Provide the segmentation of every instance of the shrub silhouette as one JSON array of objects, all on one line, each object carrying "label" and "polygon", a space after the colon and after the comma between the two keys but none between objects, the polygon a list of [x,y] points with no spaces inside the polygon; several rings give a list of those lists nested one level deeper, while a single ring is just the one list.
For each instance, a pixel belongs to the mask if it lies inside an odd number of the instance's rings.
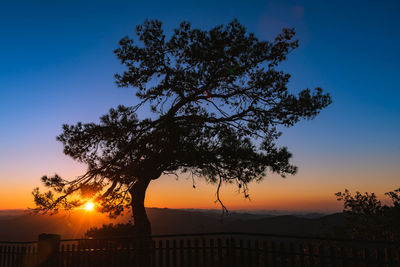
[{"label": "shrub silhouette", "polygon": [[391,199],[391,205],[383,205],[376,197],[375,193],[369,193],[361,194],[358,190],[354,196],[347,189],[343,192],[336,193],[337,199],[344,202],[344,211],[347,223],[346,227],[343,232],[345,232],[353,238],[358,239],[385,240],[390,241],[398,241],[400,237],[400,188],[385,194]]}]

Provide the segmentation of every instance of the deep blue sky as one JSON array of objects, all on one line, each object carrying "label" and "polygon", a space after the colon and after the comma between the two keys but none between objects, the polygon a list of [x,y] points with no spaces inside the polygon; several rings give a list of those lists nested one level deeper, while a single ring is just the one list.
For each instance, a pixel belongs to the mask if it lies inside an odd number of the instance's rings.
[{"label": "deep blue sky", "polygon": [[[122,69],[113,52],[121,38],[127,35],[134,36],[134,28],[148,17],[162,20],[165,29],[168,33],[183,20],[192,22],[193,27],[208,29],[219,24],[226,24],[235,17],[260,39],[271,39],[284,27],[295,27],[300,46],[281,67],[292,75],[290,86],[293,90],[319,86],[331,93],[334,103],[320,114],[314,121],[300,123],[296,127],[286,130],[280,141],[294,153],[294,161],[300,168],[299,175],[284,182],[273,180],[266,181],[255,190],[255,201],[260,209],[264,205],[257,202],[257,195],[268,194],[269,190],[282,190],[282,198],[299,193],[299,199],[314,194],[316,200],[323,195],[332,200],[332,193],[347,187],[353,190],[384,192],[399,187],[400,155],[400,96],[399,81],[400,1],[271,1],[168,1],[9,1],[0,7],[0,126],[0,208],[23,207],[30,205],[29,193],[42,174],[57,172],[68,175],[78,175],[81,169],[62,154],[62,146],[55,141],[63,123],[74,123],[78,121],[96,121],[99,116],[118,104],[132,105],[136,103],[133,89],[115,87],[113,75]],[[206,201],[198,206],[209,206]],[[147,110],[140,115],[146,116]]]}]

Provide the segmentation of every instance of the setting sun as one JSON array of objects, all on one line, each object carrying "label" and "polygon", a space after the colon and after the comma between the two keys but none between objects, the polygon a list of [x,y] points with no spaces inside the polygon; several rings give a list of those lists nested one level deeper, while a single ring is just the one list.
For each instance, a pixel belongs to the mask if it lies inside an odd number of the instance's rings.
[{"label": "setting sun", "polygon": [[92,211],[94,208],[94,203],[90,202],[87,202],[84,207],[85,210],[88,211]]}]

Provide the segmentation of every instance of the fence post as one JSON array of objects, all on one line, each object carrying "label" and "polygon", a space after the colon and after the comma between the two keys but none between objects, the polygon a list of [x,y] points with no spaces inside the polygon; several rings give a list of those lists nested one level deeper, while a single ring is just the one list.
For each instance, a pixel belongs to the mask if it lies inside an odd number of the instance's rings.
[{"label": "fence post", "polygon": [[277,266],[277,254],[275,241],[272,241],[271,244],[271,252],[272,262],[272,266]]},{"label": "fence post", "polygon": [[56,259],[59,251],[60,241],[61,238],[60,235],[54,234],[47,234],[43,233],[39,235],[38,240],[38,248],[39,266],[43,266],[48,265],[55,262]]},{"label": "fence post", "polygon": [[215,255],[214,251],[215,247],[214,240],[211,236],[211,239],[209,243],[210,249],[210,266],[213,267],[216,265],[215,262],[215,258],[214,254]]},{"label": "fence post", "polygon": [[393,250],[389,245],[386,250],[386,258],[387,258],[386,262],[387,262],[389,267],[393,267],[395,266],[394,255]]},{"label": "fence post", "polygon": [[265,239],[263,242],[263,257],[264,267],[267,267],[269,264],[269,260],[268,262],[269,257],[268,248],[267,242]]},{"label": "fence post", "polygon": [[346,247],[340,247],[339,253],[340,251],[340,257],[342,261],[342,266],[347,267],[351,265],[350,263],[350,259],[349,261],[348,256],[346,251]]},{"label": "fence post", "polygon": [[180,257],[179,264],[180,262],[179,266],[181,267],[184,267],[185,265],[185,251],[186,253],[185,247],[184,240],[181,239],[180,241],[179,250],[179,259]]},{"label": "fence post", "polygon": [[330,261],[332,265],[333,266],[337,266],[338,264],[337,253],[337,249],[333,246],[331,245],[329,248]]},{"label": "fence post", "polygon": [[177,267],[177,254],[176,256],[177,250],[177,242],[175,238],[172,242],[173,242],[172,245],[172,265],[173,267]]},{"label": "fence post", "polygon": [[231,255],[231,261],[233,264],[231,265],[235,267],[238,266],[237,257],[237,252],[236,243],[234,238],[231,234],[230,239]]},{"label": "fence post", "polygon": [[300,257],[300,267],[304,267],[305,265],[305,248],[301,242],[298,246]]},{"label": "fence post", "polygon": [[4,266],[6,265],[5,263],[6,251],[6,247],[2,245],[0,245],[0,266]]},{"label": "fence post", "polygon": [[380,247],[378,248],[377,249],[377,261],[378,265],[383,266],[387,263],[385,259],[385,249],[386,248]]},{"label": "fence post", "polygon": [[245,259],[245,257],[243,241],[241,238],[239,241],[239,258],[240,266],[245,266],[247,263]]},{"label": "fence post", "polygon": [[194,266],[197,267],[199,266],[199,242],[197,238],[195,239],[194,240]]},{"label": "fence post", "polygon": [[10,264],[11,260],[11,247],[9,244],[7,247],[6,245],[5,256],[5,260],[4,260],[6,264],[5,266],[10,265],[12,264]]},{"label": "fence post", "polygon": [[202,255],[203,257],[202,262],[202,266],[207,266],[207,246],[206,241],[203,237],[202,242]]},{"label": "fence post", "polygon": [[365,265],[368,267],[374,266],[378,266],[377,258],[375,252],[378,252],[374,249],[364,248],[363,253]]},{"label": "fence post", "polygon": [[251,240],[247,240],[247,250],[248,254],[247,252],[248,257],[247,262],[248,262],[248,266],[251,267],[253,266],[253,262],[252,255],[253,257],[252,248]]},{"label": "fence post", "polygon": [[222,257],[223,257],[222,246],[222,242],[220,238],[218,238],[217,241],[217,245],[218,261],[218,266],[223,266],[223,262]]},{"label": "fence post", "polygon": [[0,266],[4,266],[6,265],[5,263],[6,251],[6,247],[2,245],[0,245]]},{"label": "fence post", "polygon": [[279,257],[281,266],[287,266],[288,261],[288,257],[286,256],[288,256],[285,245],[283,242],[280,242],[278,247],[279,251]]},{"label": "fence post", "polygon": [[[158,256],[159,262],[158,262],[160,267],[163,266],[164,266],[163,253],[164,255],[163,241],[161,238],[158,242]],[[138,265],[140,267],[142,263],[141,261]]]},{"label": "fence post", "polygon": [[260,253],[259,240],[255,240],[254,244],[255,248],[254,251],[255,249],[255,254],[254,252],[255,258],[255,266],[259,267],[257,266],[261,265],[259,264],[260,260]]},{"label": "fence post", "polygon": [[187,262],[187,266],[193,267],[192,253],[192,249],[191,240],[189,240],[191,239],[187,240],[187,257],[188,261]]},{"label": "fence post", "polygon": [[297,259],[295,249],[293,242],[293,241],[289,243],[289,258],[290,266],[296,266],[296,257]]},{"label": "fence post", "polygon": [[26,246],[20,246],[19,249],[19,255],[18,266],[24,266],[24,259],[26,256]]},{"label": "fence post", "polygon": [[231,248],[230,237],[229,237],[225,240],[226,250],[226,255],[225,253],[226,257],[225,264],[224,266],[231,267],[232,265],[232,261],[233,263],[231,256],[232,258],[231,252]]},{"label": "fence post", "polygon": [[359,253],[363,252],[359,249],[354,247],[351,248],[351,253],[353,260],[354,265],[356,266],[360,266],[362,261],[362,255]]},{"label": "fence post", "polygon": [[167,267],[170,267],[170,246],[168,238],[165,242],[165,265],[163,266]]},{"label": "fence post", "polygon": [[311,243],[308,245],[309,259],[309,263],[310,267],[316,266],[315,265],[314,252],[314,248],[312,244]]},{"label": "fence post", "polygon": [[[326,266],[326,262],[324,245],[322,244],[320,244],[318,250],[318,255],[319,253],[318,259],[318,263],[319,261],[320,266]],[[329,260],[328,261],[329,263]]]}]

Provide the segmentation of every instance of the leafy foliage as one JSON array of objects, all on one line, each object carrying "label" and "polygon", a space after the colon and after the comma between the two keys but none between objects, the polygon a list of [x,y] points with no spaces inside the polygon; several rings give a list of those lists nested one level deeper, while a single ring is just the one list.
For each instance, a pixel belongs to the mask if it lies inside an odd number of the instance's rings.
[{"label": "leafy foliage", "polygon": [[346,189],[343,193],[341,192],[336,193],[337,199],[344,202],[344,211],[347,221],[347,227],[346,232],[349,232],[352,238],[361,239],[381,240],[398,241],[400,237],[400,188],[385,194],[391,199],[391,205],[383,205],[380,200],[377,199],[374,193],[368,194],[370,193],[361,194],[358,190],[354,196]]},{"label": "leafy foliage", "polygon": [[107,224],[103,224],[102,227],[93,227],[87,230],[85,234],[86,239],[87,238],[102,238],[121,237],[125,237],[131,235],[133,235],[135,230],[134,226],[130,221],[129,223]]},{"label": "leafy foliage", "polygon": [[[289,162],[291,155],[285,147],[277,147],[276,142],[281,133],[277,130],[278,126],[292,126],[301,119],[311,119],[332,102],[329,94],[324,94],[320,88],[303,90],[296,94],[290,93],[287,87],[290,75],[276,68],[298,44],[293,29],[285,29],[272,42],[259,40],[236,20],[224,26],[219,26],[207,31],[192,28],[189,22],[182,22],[168,40],[162,29],[162,22],[155,20],[147,20],[135,30],[139,43],[127,37],[121,40],[115,53],[126,69],[124,73],[115,75],[118,86],[134,88],[140,104],[130,107],[119,106],[100,118],[100,123],[78,123],[74,125],[64,125],[62,134],[56,139],[63,143],[65,154],[80,162],[87,164],[88,169],[85,174],[71,181],[53,177],[43,177],[44,184],[62,194],[58,199],[49,198],[46,202],[46,195],[36,190],[34,194],[39,210],[58,209],[67,196],[77,192],[87,196],[92,193],[94,200],[100,203],[101,211],[117,216],[130,204],[134,207],[143,205],[144,193],[149,182],[167,174],[179,175],[183,173],[217,184],[217,199],[225,209],[219,198],[219,189],[222,182],[236,183],[239,189],[248,198],[248,182],[262,180],[268,171],[282,175],[295,174],[298,169]],[[139,119],[136,112],[147,105],[151,107],[154,118]],[[69,205],[79,204],[70,201]]]}]

